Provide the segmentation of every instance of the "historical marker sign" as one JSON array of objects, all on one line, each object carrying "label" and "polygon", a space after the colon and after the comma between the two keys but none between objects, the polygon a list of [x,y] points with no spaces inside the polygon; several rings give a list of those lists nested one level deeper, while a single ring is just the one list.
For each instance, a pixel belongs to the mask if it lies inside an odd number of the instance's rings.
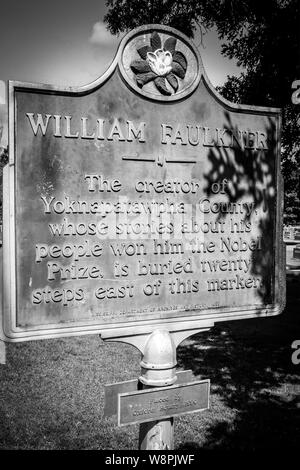
[{"label": "historical marker sign", "polygon": [[98,332],[138,326],[161,325],[167,322],[219,321],[280,313],[284,300],[281,242],[281,216],[282,194],[279,163],[280,114],[278,109],[234,105],[223,99],[212,87],[204,71],[198,51],[184,35],[170,28],[154,25],[134,30],[125,37],[111,66],[102,77],[90,85],[77,88],[63,88],[14,82],[9,83],[9,105],[10,163],[5,172],[4,191],[4,286],[3,339],[10,341]]}]

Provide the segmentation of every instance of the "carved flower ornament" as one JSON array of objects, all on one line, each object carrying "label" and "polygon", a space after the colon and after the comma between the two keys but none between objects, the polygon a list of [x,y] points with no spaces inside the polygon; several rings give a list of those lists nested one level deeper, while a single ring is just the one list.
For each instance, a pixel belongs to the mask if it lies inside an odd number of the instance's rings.
[{"label": "carved flower ornament", "polygon": [[[141,59],[133,61],[130,66],[136,77],[137,85],[141,88],[147,83],[153,81],[160,93],[164,95],[172,95],[172,88],[175,94],[178,89],[178,78],[184,79],[187,67],[187,61],[183,53],[175,50],[177,40],[173,37],[167,38],[163,46],[159,34],[155,31],[150,38],[150,45],[145,45],[137,50],[141,58]],[[171,86],[171,90],[167,87],[167,83]]]}]

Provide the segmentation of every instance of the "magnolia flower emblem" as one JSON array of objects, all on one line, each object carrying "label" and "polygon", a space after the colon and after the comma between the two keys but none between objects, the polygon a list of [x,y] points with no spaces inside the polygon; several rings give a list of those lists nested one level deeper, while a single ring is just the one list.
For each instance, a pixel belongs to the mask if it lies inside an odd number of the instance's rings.
[{"label": "magnolia flower emblem", "polygon": [[165,51],[162,49],[157,49],[154,53],[152,52],[147,52],[147,56],[146,59],[150,66],[153,72],[160,76],[164,76],[168,74],[172,69],[171,62],[172,64],[172,55],[169,51]]},{"label": "magnolia flower emblem", "polygon": [[[178,79],[184,79],[187,67],[187,61],[183,53],[175,50],[177,41],[174,37],[167,38],[163,46],[159,34],[155,31],[150,38],[150,45],[145,45],[137,50],[141,58],[141,59],[133,61],[130,66],[136,77],[137,85],[141,88],[147,83],[153,81],[159,92],[164,95],[170,95],[178,90]],[[171,86],[167,87],[167,82]]]}]

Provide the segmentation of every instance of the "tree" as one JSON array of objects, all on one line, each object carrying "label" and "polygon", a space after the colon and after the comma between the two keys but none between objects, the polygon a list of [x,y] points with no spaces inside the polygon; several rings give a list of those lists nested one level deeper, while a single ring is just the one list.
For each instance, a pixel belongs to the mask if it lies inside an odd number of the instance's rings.
[{"label": "tree", "polygon": [[282,167],[285,184],[285,223],[300,223],[300,107],[291,103],[291,86],[293,81],[300,78],[300,36],[299,32],[300,16],[300,6],[298,0],[266,0],[259,2],[255,0],[135,0],[107,0],[108,11],[104,19],[111,33],[118,34],[143,24],[156,23],[172,26],[192,38],[198,24],[202,33],[208,28],[215,27],[222,42],[222,55],[235,60],[244,70],[239,77],[229,76],[224,86],[219,88],[222,95],[231,101],[239,103],[282,108],[283,125],[282,130]]},{"label": "tree", "polygon": [[200,13],[200,9],[202,10],[201,2],[193,0],[192,1],[160,0],[108,0],[106,3],[108,7],[108,11],[104,19],[108,26],[109,31],[113,34],[118,34],[121,32],[128,31],[144,24],[152,24],[156,23],[171,26],[181,31],[190,37],[194,37],[193,36]]}]

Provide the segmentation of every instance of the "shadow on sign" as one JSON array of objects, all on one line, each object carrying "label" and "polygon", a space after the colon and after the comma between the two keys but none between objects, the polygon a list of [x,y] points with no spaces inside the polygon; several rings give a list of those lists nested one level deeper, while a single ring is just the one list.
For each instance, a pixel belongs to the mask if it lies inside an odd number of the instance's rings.
[{"label": "shadow on sign", "polygon": [[[257,290],[263,304],[271,304],[274,297],[274,287],[271,270],[275,264],[274,255],[274,234],[276,215],[276,144],[277,138],[275,125],[269,117],[269,125],[266,131],[269,150],[257,150],[242,148],[235,141],[235,145],[230,151],[224,147],[213,147],[207,156],[211,164],[211,171],[204,175],[207,183],[205,194],[209,197],[213,196],[212,185],[226,179],[228,183],[226,190],[227,201],[233,204],[241,200],[250,200],[254,202],[254,211],[259,210],[264,216],[260,218],[258,227],[262,241],[262,249],[253,251],[251,270],[252,276],[262,276],[263,284]],[[224,111],[225,120],[223,127],[238,136],[239,128],[233,125],[229,111]],[[227,218],[231,214],[218,212],[217,221]],[[249,220],[250,216],[245,215],[244,221]]]}]

